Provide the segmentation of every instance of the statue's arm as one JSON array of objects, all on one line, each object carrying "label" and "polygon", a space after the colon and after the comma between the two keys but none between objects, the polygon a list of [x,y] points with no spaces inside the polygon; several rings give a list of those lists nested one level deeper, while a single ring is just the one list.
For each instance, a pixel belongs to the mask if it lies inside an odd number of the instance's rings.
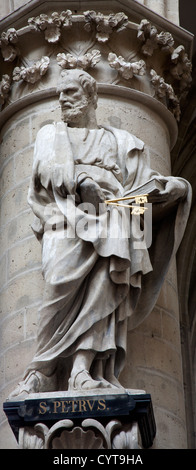
[{"label": "statue's arm", "polygon": [[188,182],[182,178],[171,176],[165,176],[161,175],[158,171],[153,170],[150,165],[150,154],[148,150],[145,145],[143,150],[133,150],[127,154],[127,160],[126,167],[127,165],[128,174],[127,179],[125,185],[125,189],[126,195],[138,187],[145,184],[150,180],[154,179],[160,182],[163,188],[164,189],[157,190],[156,199],[156,203],[165,204],[175,203],[180,199],[186,198],[187,195],[190,190],[190,186]]},{"label": "statue's arm", "polygon": [[170,176],[169,175],[166,179],[165,189],[162,191],[160,191],[160,196],[161,200],[165,201],[174,202],[179,200],[180,199],[184,199],[187,195],[189,188],[187,181],[181,178]]}]

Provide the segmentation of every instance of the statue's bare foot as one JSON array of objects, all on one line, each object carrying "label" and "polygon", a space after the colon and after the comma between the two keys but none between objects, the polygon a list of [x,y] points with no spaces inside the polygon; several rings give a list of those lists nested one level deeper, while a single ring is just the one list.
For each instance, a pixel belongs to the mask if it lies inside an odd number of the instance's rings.
[{"label": "statue's bare foot", "polygon": [[50,378],[52,377],[47,377],[43,374],[41,372],[35,371],[31,371],[25,378],[25,379],[20,382],[19,383],[15,390],[9,395],[9,399],[18,397],[19,396],[26,396],[32,393],[36,393],[50,391],[55,390],[54,383],[54,381]]},{"label": "statue's bare foot", "polygon": [[89,390],[109,387],[109,386],[108,382],[100,380],[93,380],[91,376],[87,370],[81,370],[74,375],[73,372],[69,380],[69,390]]}]

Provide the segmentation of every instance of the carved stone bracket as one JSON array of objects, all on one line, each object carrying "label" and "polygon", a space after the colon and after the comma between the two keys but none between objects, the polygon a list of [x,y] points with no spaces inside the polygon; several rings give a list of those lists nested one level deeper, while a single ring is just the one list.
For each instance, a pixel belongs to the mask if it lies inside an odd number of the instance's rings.
[{"label": "carved stone bracket", "polygon": [[79,425],[68,419],[58,421],[49,429],[45,424],[41,423],[36,424],[34,427],[25,427],[20,429],[19,436],[19,447],[25,449],[110,449],[138,449],[142,447],[138,444],[139,438],[138,425],[134,422],[127,425],[115,419],[109,421],[105,426],[96,419],[89,418],[82,421]]},{"label": "carved stone bracket", "polygon": [[76,448],[134,449],[140,447],[139,440],[141,435],[141,446],[145,448],[152,446],[156,431],[152,404],[150,395],[140,391],[132,391],[138,394],[132,395],[131,391],[112,391],[105,395],[101,392],[87,391],[81,395],[77,392],[71,394],[67,392],[50,392],[42,394],[32,394],[26,399],[19,398],[15,401],[8,401],[4,403],[4,409],[11,427],[21,447],[26,448],[61,449]]}]

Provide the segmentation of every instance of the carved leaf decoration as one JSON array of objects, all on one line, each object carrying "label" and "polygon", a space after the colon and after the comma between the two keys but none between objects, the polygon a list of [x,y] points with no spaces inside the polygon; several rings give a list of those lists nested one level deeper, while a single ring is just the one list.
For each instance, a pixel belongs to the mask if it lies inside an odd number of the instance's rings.
[{"label": "carved leaf decoration", "polygon": [[154,49],[158,48],[157,41],[157,29],[153,26],[151,24],[148,20],[144,19],[143,19],[140,24],[138,28],[138,32],[137,37],[140,41],[144,43],[142,47],[142,51],[144,55],[152,56]]},{"label": "carved leaf decoration", "polygon": [[0,39],[0,46],[2,53],[2,54],[4,61],[11,62],[19,55],[19,50],[15,45],[18,41],[18,35],[15,29],[11,28],[6,31],[2,33]]},{"label": "carved leaf decoration", "polygon": [[190,60],[189,60],[186,52],[184,46],[181,45],[174,49],[171,55],[171,59],[172,65],[170,69],[170,73],[174,79],[179,81],[179,89],[180,93],[184,90],[189,87],[192,80],[191,74],[192,70],[192,65]]},{"label": "carved leaf decoration", "polygon": [[141,20],[140,24],[138,27],[138,32],[137,36],[140,41],[144,42],[146,39],[147,38],[151,38],[155,36],[156,36],[157,32],[156,27],[152,28],[151,24],[148,19],[145,19]]},{"label": "carved leaf decoration", "polygon": [[136,449],[140,448],[138,444],[137,435],[137,424],[133,423],[133,424],[130,429],[126,430],[122,430],[114,436],[112,443],[112,448],[115,449]]},{"label": "carved leaf decoration", "polygon": [[24,427],[26,428],[20,428],[19,438],[19,442],[20,448],[27,449],[44,449],[44,439],[41,433],[35,431],[34,428],[28,427]]},{"label": "carved leaf decoration", "polygon": [[82,68],[83,70],[87,70],[88,68],[93,67],[100,61],[101,57],[100,51],[96,50],[94,50],[90,52],[78,57],[78,58],[74,57],[73,55],[68,53],[69,54],[61,53],[57,54],[57,61],[60,66],[64,69]]},{"label": "carved leaf decoration", "polygon": [[159,46],[160,46],[162,51],[168,52],[172,52],[173,50],[174,40],[172,35],[168,32],[163,32],[163,31],[157,35],[157,42]]},{"label": "carved leaf decoration", "polygon": [[179,100],[177,96],[175,95],[173,87],[169,84],[164,81],[163,77],[159,76],[155,71],[155,70],[151,69],[150,73],[151,79],[151,81],[155,89],[155,96],[162,101],[165,97],[167,104],[168,102],[168,107],[173,114],[178,122],[180,119],[180,109]]},{"label": "carved leaf decoration", "polygon": [[133,78],[134,75],[144,75],[146,72],[146,66],[145,61],[141,60],[137,62],[129,62],[125,60],[122,56],[117,57],[117,55],[113,53],[109,53],[108,58],[109,64],[112,68],[116,69],[123,78],[129,80],[127,79]]},{"label": "carved leaf decoration", "polygon": [[36,83],[43,75],[45,75],[49,67],[50,59],[46,56],[45,56],[39,61],[38,61],[33,65],[29,67],[25,67],[23,66],[19,67],[15,67],[14,71],[13,72],[13,80],[16,81],[22,80],[32,84]]},{"label": "carved leaf decoration", "polygon": [[90,418],[86,418],[82,423],[82,427],[87,428],[89,428],[93,429],[94,428],[102,435],[105,442],[104,446],[103,444],[103,448],[104,448],[106,444],[106,448],[111,449],[112,447],[112,442],[111,444],[112,438],[112,434],[115,430],[120,428],[122,423],[118,420],[113,420],[108,423],[105,428],[100,422],[95,419]]},{"label": "carved leaf decoration", "polygon": [[9,75],[5,74],[4,74],[0,83],[0,103],[2,106],[5,102],[8,96],[11,86],[11,77]]},{"label": "carved leaf decoration", "polygon": [[63,11],[60,13],[54,12],[49,16],[45,14],[41,14],[41,15],[37,17],[33,17],[28,20],[29,24],[34,26],[37,29],[44,31],[45,37],[46,40],[50,43],[56,43],[59,41],[61,34],[61,28],[70,28],[72,24],[72,14],[71,10],[65,10],[67,11]]},{"label": "carved leaf decoration", "polygon": [[169,32],[165,32],[163,31],[158,34],[158,32],[155,26],[151,25],[151,24],[148,20],[144,19],[143,19],[140,24],[138,28],[138,32],[137,37],[143,44],[142,46],[142,50],[143,54],[148,56],[152,56],[154,50],[160,47],[161,50],[166,53],[171,53],[173,50],[174,40],[172,36]]},{"label": "carved leaf decoration", "polygon": [[96,29],[97,33],[96,34],[96,38],[98,42],[103,43],[107,42],[111,33],[115,30],[118,32],[125,28],[128,22],[128,17],[122,12],[115,14],[110,14],[108,17],[101,13],[97,13],[94,11],[85,11],[84,15],[86,23],[84,27],[86,31],[91,31],[94,25]]}]

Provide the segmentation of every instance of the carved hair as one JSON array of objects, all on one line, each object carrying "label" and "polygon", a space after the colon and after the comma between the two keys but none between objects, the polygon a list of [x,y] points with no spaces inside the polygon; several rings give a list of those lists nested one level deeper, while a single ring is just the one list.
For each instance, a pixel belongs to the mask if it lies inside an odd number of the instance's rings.
[{"label": "carved hair", "polygon": [[59,93],[59,88],[64,81],[68,82],[67,81],[68,78],[78,81],[82,87],[85,93],[89,99],[92,103],[93,106],[96,110],[98,97],[97,94],[97,85],[96,81],[91,75],[84,71],[80,69],[75,69],[73,70],[63,70],[59,79],[57,87],[57,93]]}]

